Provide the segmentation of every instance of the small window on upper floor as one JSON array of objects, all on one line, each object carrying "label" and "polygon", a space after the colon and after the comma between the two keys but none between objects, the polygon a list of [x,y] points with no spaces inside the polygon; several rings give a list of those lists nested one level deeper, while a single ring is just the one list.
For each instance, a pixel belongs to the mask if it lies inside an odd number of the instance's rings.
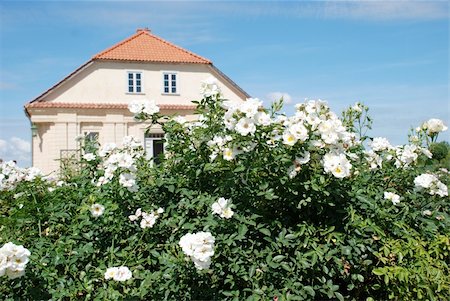
[{"label": "small window on upper floor", "polygon": [[177,84],[177,74],[173,72],[164,72],[163,75],[163,94],[176,94],[178,93]]},{"label": "small window on upper floor", "polygon": [[142,73],[140,72],[128,72],[128,88],[127,92],[130,93],[142,93]]}]

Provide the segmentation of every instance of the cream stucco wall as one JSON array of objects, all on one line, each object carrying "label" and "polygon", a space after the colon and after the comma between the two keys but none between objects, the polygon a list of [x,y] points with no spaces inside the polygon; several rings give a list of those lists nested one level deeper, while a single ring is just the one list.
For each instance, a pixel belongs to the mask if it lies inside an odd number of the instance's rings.
[{"label": "cream stucco wall", "polygon": [[[236,87],[209,65],[199,64],[164,64],[93,61],[71,77],[41,97],[38,101],[65,103],[115,103],[126,104],[133,100],[144,99],[150,99],[155,100],[157,104],[173,104],[192,105],[191,101],[200,99],[199,93],[201,81],[212,75],[218,79],[224,98],[237,101],[245,101],[245,96]],[[29,107],[28,111],[30,115],[31,122],[37,126],[37,134],[32,138],[33,158],[33,166],[37,167],[46,173],[56,172],[60,167],[60,160],[62,152],[75,150],[79,147],[74,138],[89,131],[99,132],[99,144],[113,142],[119,145],[124,136],[131,135],[144,141],[144,133],[148,124],[135,122],[131,113],[125,109],[91,109],[35,108]],[[163,94],[163,75],[165,71],[177,72],[178,95]],[[137,94],[127,93],[128,85],[127,71],[137,71],[142,73],[142,93]],[[193,110],[173,111],[160,112],[166,114],[177,114],[186,116],[189,120],[196,119]],[[162,129],[152,128],[153,133],[162,133]]]},{"label": "cream stucco wall", "polygon": [[[59,170],[61,163],[60,159],[64,157],[64,153],[73,153],[79,146],[76,137],[87,132],[99,132],[99,143],[102,144],[113,142],[120,146],[124,136],[130,135],[137,138],[143,143],[146,129],[148,128],[149,124],[134,121],[132,114],[127,110],[73,109],[49,108],[41,109],[31,109],[31,120],[37,127],[37,134],[32,138],[33,158],[33,165],[48,174]],[[189,120],[194,120],[196,117],[193,111],[172,111],[163,111],[160,113],[170,115],[175,114],[184,116]],[[161,127],[154,126],[150,129],[152,133],[162,133]]]},{"label": "cream stucco wall", "polygon": [[[69,80],[43,98],[44,101],[48,101],[74,103],[93,103],[97,102],[118,103],[127,103],[133,100],[142,99],[150,99],[155,100],[157,104],[191,104],[191,100],[199,100],[201,96],[199,92],[201,82],[210,76],[214,76],[218,79],[223,94],[225,98],[237,101],[242,100],[235,88],[218,74],[214,70],[211,66],[204,64],[164,64],[113,62],[95,61]],[[173,72],[177,73],[177,94],[167,94],[163,93],[163,72]],[[142,93],[128,93],[128,71],[142,72]]]},{"label": "cream stucco wall", "polygon": [[[135,137],[144,143],[144,134],[149,125],[148,123],[136,122],[131,114],[126,110],[72,109],[46,109],[32,109],[31,121],[36,125],[38,129],[36,135],[32,138],[33,158],[33,165],[41,170],[45,173],[51,173],[57,171],[61,165],[60,159],[67,154],[73,154],[79,147],[76,137],[81,134],[93,131],[99,133],[99,143],[102,144],[113,142],[120,146],[123,137],[130,135]],[[161,114],[173,114],[184,115],[189,120],[196,119],[192,111],[162,111]],[[151,132],[156,133],[162,133],[161,128],[155,126],[151,128]]]}]

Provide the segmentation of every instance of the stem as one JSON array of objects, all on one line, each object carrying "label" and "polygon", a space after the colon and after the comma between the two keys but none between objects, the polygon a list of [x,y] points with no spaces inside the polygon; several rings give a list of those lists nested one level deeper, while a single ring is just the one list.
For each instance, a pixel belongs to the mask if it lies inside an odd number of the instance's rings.
[{"label": "stem", "polygon": [[40,216],[40,209],[37,202],[36,198],[33,192],[31,190],[31,194],[33,198],[34,202],[36,206],[36,209],[38,213],[38,223],[39,237],[42,237],[41,223]]},{"label": "stem", "polygon": [[127,263],[130,257],[130,255],[134,254],[137,248],[140,244],[145,234],[145,233],[143,230],[142,234],[135,247],[129,254],[127,257],[127,258],[124,263],[124,265]]},{"label": "stem", "polygon": [[113,256],[114,252],[114,237],[113,235],[112,242],[112,243],[110,251],[111,255],[110,253],[109,264],[110,267],[112,263],[112,259],[114,255]]}]

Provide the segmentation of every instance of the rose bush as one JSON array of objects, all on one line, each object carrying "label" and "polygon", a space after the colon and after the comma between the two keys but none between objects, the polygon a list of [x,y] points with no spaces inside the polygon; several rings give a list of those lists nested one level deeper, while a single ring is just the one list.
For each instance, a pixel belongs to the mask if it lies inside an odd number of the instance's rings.
[{"label": "rose bush", "polygon": [[370,138],[367,133],[371,120],[364,105],[357,103],[338,117],[323,101],[309,101],[297,105],[293,117],[280,114],[281,101],[266,110],[256,98],[238,104],[222,100],[216,82],[209,80],[201,86],[205,98],[197,102],[199,118],[194,122],[162,116],[153,102],[132,103],[129,107],[138,119],[161,124],[166,134],[165,158],[156,164],[146,160],[140,142],[127,136],[121,146],[110,144],[99,146],[85,143],[79,170],[57,180],[46,177],[36,171],[22,170],[9,163],[1,164],[0,188],[1,243],[14,242],[27,248],[30,253],[23,276],[14,279],[2,278],[0,293],[5,299],[100,300],[221,300],[225,299],[244,300],[386,300],[445,300],[450,298],[450,225],[448,191],[449,171],[430,163],[432,156],[427,147],[445,127],[440,121],[431,120],[412,132],[409,145],[393,147],[384,137]]}]

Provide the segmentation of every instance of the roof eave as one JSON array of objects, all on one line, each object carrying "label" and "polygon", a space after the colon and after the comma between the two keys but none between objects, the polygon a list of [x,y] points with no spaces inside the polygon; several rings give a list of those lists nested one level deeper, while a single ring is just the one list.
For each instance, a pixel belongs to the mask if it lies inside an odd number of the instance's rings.
[{"label": "roof eave", "polygon": [[23,106],[27,107],[30,104],[37,101],[40,101],[46,96],[53,92],[53,90],[64,84],[67,81],[74,77],[82,71],[86,69],[88,67],[93,63],[93,60],[89,60],[89,61],[85,63],[79,67],[67,76],[40,95],[32,100],[28,102]]},{"label": "roof eave", "polygon": [[237,84],[230,78],[215,66],[213,64],[209,64],[213,71],[214,71],[220,76],[230,83],[238,92],[242,94],[242,96],[246,98],[250,98],[251,96]]}]

